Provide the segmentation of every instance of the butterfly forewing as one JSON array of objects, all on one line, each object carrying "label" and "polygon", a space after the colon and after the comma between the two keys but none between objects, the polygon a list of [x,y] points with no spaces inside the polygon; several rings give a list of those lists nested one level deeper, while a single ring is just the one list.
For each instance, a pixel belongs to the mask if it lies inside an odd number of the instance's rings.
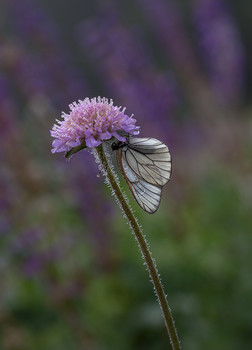
[{"label": "butterfly forewing", "polygon": [[117,160],[120,168],[137,202],[143,210],[149,213],[153,213],[158,209],[161,198],[162,187],[169,181],[171,172],[171,157],[167,146],[157,139],[151,138],[142,138],[130,137],[127,142],[117,150]]}]

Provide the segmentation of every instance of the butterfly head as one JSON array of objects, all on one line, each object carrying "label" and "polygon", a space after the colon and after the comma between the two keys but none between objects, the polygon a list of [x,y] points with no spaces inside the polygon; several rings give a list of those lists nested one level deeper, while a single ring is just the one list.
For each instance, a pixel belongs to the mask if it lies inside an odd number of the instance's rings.
[{"label": "butterfly head", "polygon": [[111,147],[113,151],[117,150],[121,148],[125,145],[125,142],[119,141],[115,142],[113,142],[111,146]]}]

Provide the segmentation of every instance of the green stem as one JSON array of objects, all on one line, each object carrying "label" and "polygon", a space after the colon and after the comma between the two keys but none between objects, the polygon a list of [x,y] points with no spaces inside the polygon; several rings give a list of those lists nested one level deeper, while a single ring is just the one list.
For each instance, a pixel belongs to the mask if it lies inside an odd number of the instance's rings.
[{"label": "green stem", "polygon": [[149,249],[148,244],[138,223],[120,188],[118,181],[117,181],[113,171],[110,166],[105,152],[102,144],[95,149],[97,153],[98,159],[107,180],[117,198],[124,213],[127,218],[137,240],[140,249],[149,272],[151,279],[153,283],[155,292],[157,296],[164,318],[166,327],[170,338],[171,345],[173,350],[177,350],[181,349],[179,339],[176,330],[175,325],[166,297],[155,263],[152,257]]}]

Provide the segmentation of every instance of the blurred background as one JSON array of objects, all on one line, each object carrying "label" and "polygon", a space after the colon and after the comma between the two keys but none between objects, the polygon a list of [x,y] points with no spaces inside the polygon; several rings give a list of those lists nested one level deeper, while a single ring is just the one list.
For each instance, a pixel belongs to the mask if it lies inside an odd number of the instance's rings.
[{"label": "blurred background", "polygon": [[250,1],[220,0],[119,0],[101,1],[0,0],[0,7],[0,255],[0,350],[45,350],[169,349],[168,339],[158,304],[135,241],[116,204],[105,185],[92,156],[86,150],[75,155],[68,163],[61,154],[52,155],[49,131],[56,120],[72,101],[101,95],[113,99],[116,105],[126,106],[129,115],[134,114],[143,136],[157,137],[169,146],[173,157],[173,172],[171,182],[165,187],[159,211],[153,215],[146,214],[137,207],[123,179],[121,184],[126,190],[149,242],[160,272],[184,350],[205,349],[248,349],[252,347],[252,281],[251,274],[252,218],[252,178],[251,59],[252,5]]}]

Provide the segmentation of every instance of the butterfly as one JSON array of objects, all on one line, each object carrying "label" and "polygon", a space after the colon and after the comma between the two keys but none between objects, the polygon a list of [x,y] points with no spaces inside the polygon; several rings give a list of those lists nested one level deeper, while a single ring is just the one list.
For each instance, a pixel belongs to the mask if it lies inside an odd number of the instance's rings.
[{"label": "butterfly", "polygon": [[160,141],[154,138],[145,138],[131,137],[129,136],[125,142],[118,141],[111,144],[112,150],[116,151],[117,162],[122,173],[136,201],[143,210],[149,213],[155,213],[159,206],[161,199],[162,187],[169,181],[171,174],[171,155],[167,146]]}]

